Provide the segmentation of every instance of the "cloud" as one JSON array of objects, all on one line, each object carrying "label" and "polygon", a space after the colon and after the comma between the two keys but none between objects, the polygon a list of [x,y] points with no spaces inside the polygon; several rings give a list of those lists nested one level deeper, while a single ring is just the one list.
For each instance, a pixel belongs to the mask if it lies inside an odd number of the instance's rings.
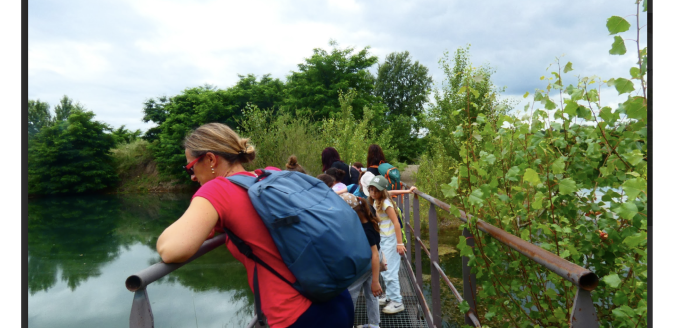
[{"label": "cloud", "polygon": [[438,63],[444,52],[470,45],[471,62],[475,65],[487,64],[497,71],[492,77],[495,84],[506,87],[506,95],[517,96],[543,86],[538,77],[549,74],[545,69],[559,56],[563,62],[572,61],[577,75],[626,76],[635,56],[610,56],[608,52],[612,41],[605,27],[606,19],[613,15],[625,16],[633,12],[632,2],[626,0],[606,2],[594,0],[578,2],[535,1],[531,3],[503,0],[479,2],[447,1],[323,1],[313,0],[249,2],[213,0],[205,1],[124,0],[84,1],[33,0],[29,9],[29,32],[30,61],[29,97],[55,104],[64,93],[97,113],[97,118],[114,126],[124,124],[131,129],[147,129],[150,125],[142,122],[142,103],[148,98],[165,94],[171,96],[187,88],[209,83],[223,88],[231,86],[238,80],[237,74],[268,74],[283,79],[317,48],[329,49],[328,40],[335,39],[341,48],[352,46],[358,51],[370,45],[370,52],[382,61],[391,52],[409,51],[413,59],[426,66],[438,85],[444,77]]}]

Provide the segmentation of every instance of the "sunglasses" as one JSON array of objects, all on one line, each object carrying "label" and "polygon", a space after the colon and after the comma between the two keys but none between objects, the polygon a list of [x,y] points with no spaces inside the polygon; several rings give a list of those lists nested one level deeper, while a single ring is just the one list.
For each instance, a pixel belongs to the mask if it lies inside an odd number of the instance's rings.
[{"label": "sunglasses", "polygon": [[200,156],[186,165],[183,166],[183,168],[186,172],[187,173],[192,176],[193,175],[194,175],[193,167],[199,160],[205,156],[205,154],[204,154]]}]

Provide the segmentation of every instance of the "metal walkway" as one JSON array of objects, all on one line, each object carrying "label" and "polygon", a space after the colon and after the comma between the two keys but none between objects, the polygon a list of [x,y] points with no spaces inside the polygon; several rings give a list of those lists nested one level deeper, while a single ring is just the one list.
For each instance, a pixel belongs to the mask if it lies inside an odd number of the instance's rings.
[{"label": "metal walkway", "polygon": [[[386,314],[380,311],[380,328],[395,328],[393,327],[408,328],[413,327],[420,328],[424,328],[428,327],[424,319],[422,310],[420,306],[413,286],[413,282],[408,275],[406,266],[409,266],[406,260],[402,257],[399,273],[399,278],[403,303],[405,306],[405,310],[395,314]],[[367,317],[363,292],[362,292],[357,300],[354,325],[362,325],[367,323]],[[381,277],[381,285],[385,292],[385,285]],[[384,306],[379,307],[382,310]]]}]

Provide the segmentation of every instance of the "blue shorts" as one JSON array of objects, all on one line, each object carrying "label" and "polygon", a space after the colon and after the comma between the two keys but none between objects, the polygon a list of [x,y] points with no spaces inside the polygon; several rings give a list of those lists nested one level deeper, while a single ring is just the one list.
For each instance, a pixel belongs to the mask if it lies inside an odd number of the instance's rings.
[{"label": "blue shorts", "polygon": [[333,299],[327,302],[321,303],[313,303],[289,328],[319,327],[342,328],[352,328],[354,321],[354,308],[349,291],[346,289]]}]

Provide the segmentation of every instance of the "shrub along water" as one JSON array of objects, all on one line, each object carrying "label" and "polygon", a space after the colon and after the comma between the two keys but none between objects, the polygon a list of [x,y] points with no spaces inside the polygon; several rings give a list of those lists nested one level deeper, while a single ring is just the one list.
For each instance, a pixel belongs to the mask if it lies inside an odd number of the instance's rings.
[{"label": "shrub along water", "polygon": [[[493,95],[479,93],[470,86],[475,79],[476,70],[468,68],[459,72],[463,82],[460,91],[467,96],[465,103],[452,114],[459,122],[452,134],[461,156],[449,167],[450,158],[424,158],[435,170],[453,170],[453,176],[449,183],[440,185],[440,191],[453,205],[451,214],[458,217],[463,210],[470,218],[467,227],[472,230],[477,248],[471,249],[462,238],[458,246],[462,255],[469,256],[480,288],[478,300],[485,313],[478,313],[493,326],[538,327],[569,327],[573,299],[577,287],[477,230],[474,222],[481,220],[494,224],[565,259],[590,269],[601,278],[598,288],[591,293],[601,325],[611,327],[634,327],[644,324],[647,313],[647,160],[647,100],[646,79],[647,51],[639,45],[639,15],[636,11],[636,66],[630,69],[630,77],[605,80],[581,77],[572,85],[566,80],[567,73],[573,70],[572,63],[558,60],[551,66],[553,70],[546,89],[535,92],[522,117],[509,116],[497,111],[480,112],[470,115],[472,108],[493,108]],[[619,94],[628,94],[628,99],[613,109],[600,102],[600,90],[605,87],[614,87]],[[626,33],[631,27],[624,17],[613,16],[606,21],[610,34]],[[617,34],[609,54],[622,55],[627,52],[622,37]],[[464,301],[460,311],[470,308]]]}]

